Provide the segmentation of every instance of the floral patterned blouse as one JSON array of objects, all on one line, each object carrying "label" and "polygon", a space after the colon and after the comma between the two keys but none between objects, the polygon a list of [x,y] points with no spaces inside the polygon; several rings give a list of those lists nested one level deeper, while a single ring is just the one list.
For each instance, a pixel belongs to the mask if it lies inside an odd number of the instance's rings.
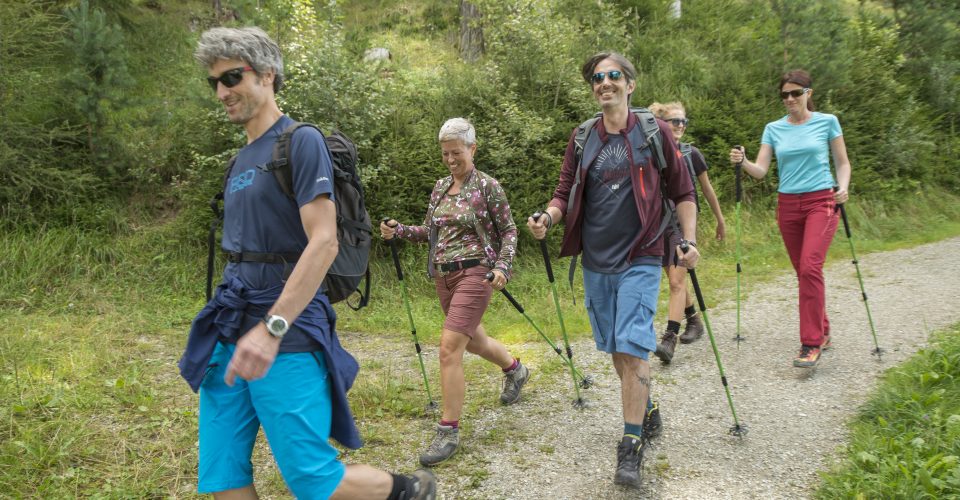
[{"label": "floral patterned blouse", "polygon": [[447,193],[453,184],[453,177],[449,176],[438,180],[431,195],[430,203],[423,225],[399,225],[395,236],[409,241],[430,243],[430,255],[428,259],[428,275],[434,276],[434,265],[476,258],[484,259],[495,268],[501,270],[508,279],[511,275],[512,263],[516,253],[517,229],[512,217],[506,194],[496,179],[474,168],[463,184],[459,194],[451,195]]}]

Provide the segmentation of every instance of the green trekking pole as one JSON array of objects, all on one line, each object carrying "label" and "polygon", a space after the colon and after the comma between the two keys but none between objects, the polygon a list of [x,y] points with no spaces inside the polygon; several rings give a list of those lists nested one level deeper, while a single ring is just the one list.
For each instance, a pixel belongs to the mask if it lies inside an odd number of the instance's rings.
[{"label": "green trekking pole", "polygon": [[[729,433],[735,436],[742,437],[747,433],[746,425],[739,422],[722,364],[720,355],[712,332],[712,328],[707,313],[705,303],[697,277],[695,269],[687,268],[695,292],[699,308],[705,324],[713,352],[715,356],[721,379],[731,411],[734,421],[734,426],[730,428]],[[685,240],[681,240],[680,249],[685,254],[689,248],[689,243]]]},{"label": "green trekking pole", "polygon": [[[576,394],[576,398],[573,402],[573,406],[577,408],[585,408],[587,405],[586,401],[581,397],[576,379],[577,377],[581,380],[580,384],[587,388],[593,381],[588,382],[588,377],[584,377],[572,364],[572,360],[564,356],[561,350],[555,345],[526,313],[522,305],[504,288],[499,290],[513,306],[551,347],[568,365],[574,377],[574,386]],[[485,277],[487,281],[492,281],[494,277],[492,271],[487,273]]]},{"label": "green trekking pole", "polygon": [[[396,242],[396,235],[388,240],[398,279],[401,289],[401,294],[407,315],[419,362],[422,377],[429,401],[425,408],[427,412],[432,412],[438,408],[438,404],[433,400],[429,385],[422,354],[422,349],[418,339],[417,333],[411,309],[409,298],[399,258]],[[386,224],[391,227],[396,227],[396,223],[392,226],[389,225],[390,218],[384,218],[382,223]]]},{"label": "green trekking pole", "polygon": [[852,262],[855,266],[863,300],[866,310],[873,340],[875,344],[875,349],[871,352],[878,357],[878,360],[882,361],[882,349],[879,347],[876,333],[862,277],[852,238],[851,232],[844,204],[837,204],[843,221],[845,231],[849,244],[852,256]]},{"label": "green trekking pole", "polygon": [[[569,361],[568,365],[570,369],[578,399],[580,399],[578,384],[572,359],[572,350],[570,346],[560,305],[559,298],[548,250],[545,238],[539,240],[539,244],[549,282],[551,287],[552,295],[560,326],[566,354]],[[588,378],[582,378],[579,385],[585,388],[589,388],[593,381]],[[532,215],[533,220],[539,220],[542,215],[539,211]]]},{"label": "green trekking pole", "polygon": [[[742,161],[735,164],[735,197],[736,203],[735,208],[736,242],[735,246],[736,250],[736,300],[737,304],[736,321],[736,334],[737,348],[739,349],[741,340],[746,340],[741,335],[741,275],[742,271],[741,262],[741,252],[740,248],[742,235],[740,221],[740,209],[742,197]],[[736,144],[735,149],[743,150],[742,146]]]}]

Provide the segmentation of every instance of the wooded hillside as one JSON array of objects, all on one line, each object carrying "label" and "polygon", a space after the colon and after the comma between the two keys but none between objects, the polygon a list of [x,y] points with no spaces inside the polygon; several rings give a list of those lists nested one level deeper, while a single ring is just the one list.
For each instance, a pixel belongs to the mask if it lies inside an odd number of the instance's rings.
[{"label": "wooded hillside", "polygon": [[[744,144],[755,155],[764,124],[785,114],[775,88],[780,72],[801,66],[813,74],[818,109],[839,116],[854,169],[852,195],[887,199],[934,185],[956,191],[960,79],[960,5],[950,0],[832,0],[813,2],[774,0],[653,0],[609,1],[551,0],[399,1],[221,0],[174,2],[147,0],[38,1],[0,2],[0,196],[0,219],[7,228],[66,225],[123,232],[131,217],[177,216],[185,241],[203,241],[208,196],[217,190],[224,158],[243,142],[240,128],[230,125],[203,80],[205,73],[191,58],[196,39],[203,29],[218,24],[257,24],[276,37],[284,49],[288,86],[281,93],[281,108],[296,118],[343,130],[359,144],[372,215],[415,220],[421,217],[427,193],[442,172],[435,131],[446,118],[465,115],[477,126],[479,146],[477,164],[505,184],[516,213],[527,214],[547,202],[571,127],[596,110],[578,70],[586,56],[604,48],[623,52],[641,71],[633,104],[682,100],[691,120],[688,134],[714,167],[711,177],[720,192],[730,186],[732,175],[724,160],[731,144]],[[389,49],[392,59],[365,63],[364,53],[375,46]],[[769,176],[751,196],[771,195],[777,182]]]}]

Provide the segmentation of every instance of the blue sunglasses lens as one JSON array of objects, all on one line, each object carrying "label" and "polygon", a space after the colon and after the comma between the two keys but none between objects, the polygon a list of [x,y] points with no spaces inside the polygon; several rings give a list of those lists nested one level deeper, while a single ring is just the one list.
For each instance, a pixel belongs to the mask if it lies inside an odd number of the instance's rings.
[{"label": "blue sunglasses lens", "polygon": [[617,70],[613,70],[608,72],[601,72],[595,73],[592,77],[592,81],[595,83],[602,83],[606,77],[613,81],[619,81],[623,76],[622,72]]}]

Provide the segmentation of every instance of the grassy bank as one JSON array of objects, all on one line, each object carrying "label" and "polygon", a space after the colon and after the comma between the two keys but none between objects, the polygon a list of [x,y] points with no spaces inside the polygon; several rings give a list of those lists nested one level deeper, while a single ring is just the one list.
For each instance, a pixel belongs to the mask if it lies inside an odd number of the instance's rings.
[{"label": "grassy bank", "polygon": [[841,462],[823,476],[823,483],[816,495],[820,498],[960,498],[960,379],[960,323],[947,330],[934,335],[931,344],[905,363],[888,371],[881,385],[850,426],[851,437]]},{"label": "grassy bank", "polygon": [[[13,497],[192,497],[196,478],[196,398],[175,372],[190,321],[203,302],[205,255],[202,243],[182,245],[177,223],[130,223],[126,232],[108,236],[58,228],[35,233],[13,232],[0,235],[0,359],[0,441],[0,490]],[[350,398],[368,448],[350,454],[350,461],[372,460],[386,467],[412,467],[412,450],[398,445],[412,429],[419,434],[432,424],[421,412],[425,400],[391,261],[379,259],[373,263],[375,285],[372,306],[359,313],[340,307],[340,330],[358,332],[343,336],[345,346],[381,354],[365,361]],[[859,253],[909,246],[960,234],[960,198],[944,194],[919,196],[899,207],[867,202],[849,207]],[[789,269],[770,209],[743,212],[746,293],[758,282]],[[524,238],[516,278],[509,286],[533,319],[553,338],[560,338],[553,304],[535,245]],[[502,298],[496,297],[486,318],[487,327],[522,356],[539,364],[541,375],[565,384],[563,367],[554,354],[540,344],[526,352],[518,343],[539,341],[537,335]],[[409,247],[403,253],[414,314],[422,343],[435,346],[441,319],[434,292],[422,272],[425,249]],[[712,241],[712,223],[706,215],[700,239],[706,257],[699,272],[711,304],[731,298],[735,272],[732,240],[722,244]],[[468,398],[464,418],[470,421],[496,397],[496,375],[474,367],[481,361],[469,356],[466,369],[469,385],[482,388]],[[580,285],[571,293],[564,283],[559,286],[568,331],[575,337],[586,337],[589,327],[582,309]],[[268,495],[285,491],[261,441],[254,459],[260,491]],[[839,233],[831,251],[831,260],[849,259],[849,249]],[[486,469],[465,467],[457,472],[480,481]],[[438,374],[433,369],[429,374],[435,399],[439,398]],[[565,259],[554,264],[558,278],[565,276]],[[732,209],[726,224],[733,238]]]}]

